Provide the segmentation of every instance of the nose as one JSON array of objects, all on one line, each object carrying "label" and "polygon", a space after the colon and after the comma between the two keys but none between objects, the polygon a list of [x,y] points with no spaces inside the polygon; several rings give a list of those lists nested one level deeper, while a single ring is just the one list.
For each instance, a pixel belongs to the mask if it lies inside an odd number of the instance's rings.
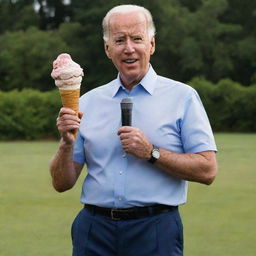
[{"label": "nose", "polygon": [[130,39],[128,39],[125,44],[125,48],[124,51],[126,54],[130,54],[134,52],[135,51],[133,43]]}]

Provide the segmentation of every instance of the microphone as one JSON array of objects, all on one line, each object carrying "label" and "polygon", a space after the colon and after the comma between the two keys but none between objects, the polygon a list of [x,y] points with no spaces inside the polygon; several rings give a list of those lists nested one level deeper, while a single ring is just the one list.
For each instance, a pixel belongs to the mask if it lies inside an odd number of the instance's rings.
[{"label": "microphone", "polygon": [[132,110],[133,104],[131,98],[124,98],[123,100],[122,98],[121,104],[120,102],[121,108],[122,125],[123,126],[131,126],[132,122]]}]

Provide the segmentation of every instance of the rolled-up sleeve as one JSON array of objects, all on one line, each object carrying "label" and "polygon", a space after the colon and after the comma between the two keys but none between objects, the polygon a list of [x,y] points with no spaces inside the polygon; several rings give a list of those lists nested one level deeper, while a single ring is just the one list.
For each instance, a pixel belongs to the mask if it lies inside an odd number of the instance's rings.
[{"label": "rolled-up sleeve", "polygon": [[84,141],[83,137],[81,135],[79,131],[78,134],[78,135],[74,145],[73,154],[73,161],[83,164],[86,162],[85,158]]},{"label": "rolled-up sleeve", "polygon": [[186,100],[185,105],[185,109],[181,124],[181,136],[183,144],[184,152],[187,153],[196,153],[210,150],[217,151],[217,150],[212,130],[210,125],[209,120],[203,105],[199,96],[197,92],[193,89],[192,89]]}]

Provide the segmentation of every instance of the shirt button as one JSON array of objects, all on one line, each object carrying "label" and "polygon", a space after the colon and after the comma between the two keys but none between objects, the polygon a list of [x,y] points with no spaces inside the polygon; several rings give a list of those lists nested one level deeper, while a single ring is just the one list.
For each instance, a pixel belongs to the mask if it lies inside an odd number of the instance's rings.
[{"label": "shirt button", "polygon": [[126,153],[123,153],[122,156],[124,159],[126,157]]},{"label": "shirt button", "polygon": [[122,199],[121,197],[118,198],[120,202]]},{"label": "shirt button", "polygon": [[119,174],[122,175],[123,173],[123,171],[119,171]]}]

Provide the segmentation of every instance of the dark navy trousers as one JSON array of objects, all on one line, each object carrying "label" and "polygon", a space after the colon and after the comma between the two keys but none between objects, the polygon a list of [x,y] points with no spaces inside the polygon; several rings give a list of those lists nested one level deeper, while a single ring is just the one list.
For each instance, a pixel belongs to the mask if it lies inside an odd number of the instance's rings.
[{"label": "dark navy trousers", "polygon": [[169,212],[143,218],[128,220],[112,220],[108,217],[91,213],[86,209],[82,209],[76,217],[72,225],[72,230],[71,230],[73,246],[73,256],[183,256],[183,227],[178,209],[174,209]]}]

